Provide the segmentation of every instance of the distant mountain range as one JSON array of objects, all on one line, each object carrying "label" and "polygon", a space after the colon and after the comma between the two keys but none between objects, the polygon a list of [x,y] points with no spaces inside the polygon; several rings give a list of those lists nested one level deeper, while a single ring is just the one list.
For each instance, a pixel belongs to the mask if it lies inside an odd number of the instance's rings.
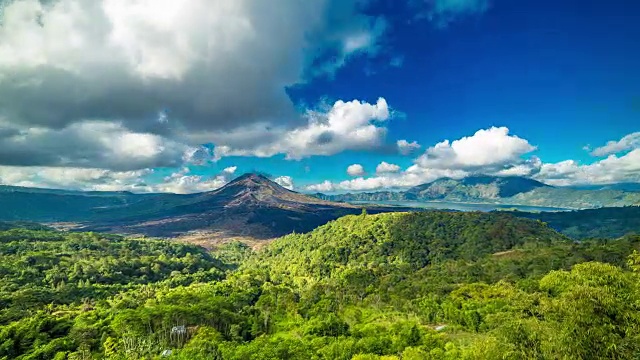
[{"label": "distant mountain range", "polygon": [[271,238],[293,232],[306,232],[341,216],[361,213],[363,205],[352,205],[351,201],[369,201],[375,204],[366,204],[367,212],[372,213],[412,210],[407,207],[376,205],[377,201],[427,201],[493,203],[580,209],[584,208],[615,207],[640,204],[640,192],[606,189],[580,189],[552,187],[530,179],[518,177],[470,177],[460,180],[442,179],[401,192],[383,192],[331,195],[316,194],[312,196],[288,190],[260,174],[244,174],[216,191],[188,195],[166,194],[136,194],[128,192],[89,192],[0,186],[0,225],[24,222],[42,223],[60,228],[165,237],[202,235],[206,242],[213,238],[224,239],[237,238],[258,240]]},{"label": "distant mountain range", "polygon": [[[27,221],[45,223],[57,223],[58,227],[66,227],[81,230],[100,231],[153,236],[170,237],[197,232],[213,232],[220,237],[243,237],[257,239],[271,238],[293,232],[306,232],[329,221],[345,215],[362,213],[362,206],[331,202],[288,190],[260,174],[244,174],[216,191],[188,195],[166,194],[135,194],[127,192],[87,192],[0,186],[0,221]],[[397,211],[395,207],[367,206],[370,213]]]},{"label": "distant mountain range", "polygon": [[586,209],[604,207],[615,207],[640,204],[640,191],[629,191],[635,188],[632,184],[615,184],[597,187],[587,188],[553,187],[529,178],[519,177],[506,177],[474,176],[461,179],[455,179],[445,178],[411,188],[405,191],[395,192],[388,191],[331,195],[318,193],[313,196],[329,201],[348,202],[366,201],[370,202],[385,201],[434,201],[472,203],[486,203],[533,206],[550,207],[572,209]]},{"label": "distant mountain range", "polygon": [[570,186],[570,188],[582,190],[618,190],[625,191],[640,192],[640,183],[613,183],[615,184],[592,185]]}]

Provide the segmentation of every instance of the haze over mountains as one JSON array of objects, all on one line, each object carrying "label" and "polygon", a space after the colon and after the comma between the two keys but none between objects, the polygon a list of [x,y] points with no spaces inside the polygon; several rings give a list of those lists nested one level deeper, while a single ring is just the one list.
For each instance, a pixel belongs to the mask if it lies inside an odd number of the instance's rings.
[{"label": "haze over mountains", "polygon": [[361,193],[351,193],[335,195],[315,194],[320,198],[332,201],[372,201],[428,201],[496,203],[503,204],[551,207],[571,209],[584,209],[604,207],[613,207],[640,204],[640,191],[627,191],[634,188],[631,183],[620,187],[612,185],[588,188],[553,187],[532,179],[521,177],[507,177],[473,176],[458,180],[447,178],[440,179],[433,182],[417,186],[404,191],[395,192],[389,191]]}]

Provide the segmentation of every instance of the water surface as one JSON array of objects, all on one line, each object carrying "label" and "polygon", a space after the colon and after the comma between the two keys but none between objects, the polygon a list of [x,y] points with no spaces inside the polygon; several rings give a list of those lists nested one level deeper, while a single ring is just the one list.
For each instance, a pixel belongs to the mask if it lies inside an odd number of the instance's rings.
[{"label": "water surface", "polygon": [[418,208],[433,209],[442,209],[462,211],[480,211],[487,212],[497,210],[515,210],[529,212],[546,212],[569,211],[572,209],[548,207],[503,204],[473,203],[440,202],[438,201],[351,201],[352,204],[371,204]]}]

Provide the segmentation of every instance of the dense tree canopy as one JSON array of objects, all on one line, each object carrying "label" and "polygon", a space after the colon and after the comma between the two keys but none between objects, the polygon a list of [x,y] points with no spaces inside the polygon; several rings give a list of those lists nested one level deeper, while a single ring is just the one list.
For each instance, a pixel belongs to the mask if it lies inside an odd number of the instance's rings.
[{"label": "dense tree canopy", "polygon": [[562,233],[576,239],[601,238],[615,238],[635,233],[636,234],[640,233],[640,206],[635,206],[615,207],[562,212],[548,212],[536,213],[522,212],[518,211],[513,213],[519,216],[536,219],[547,223],[553,228]]},{"label": "dense tree canopy", "polygon": [[176,285],[185,285],[195,281],[206,281],[223,279],[224,264],[197,246],[151,240],[131,240],[116,236],[108,236],[91,233],[67,233],[21,229],[0,231],[0,324],[28,314],[44,305],[65,305],[105,298],[123,291],[136,288],[142,285],[163,282]]},{"label": "dense tree canopy", "polygon": [[508,214],[428,212],[346,216],[308,233],[285,236],[253,255],[247,247],[234,242],[210,254],[193,246],[157,240],[138,240],[88,233],[76,234],[31,230],[0,231],[0,299],[3,309],[0,324],[0,359],[401,359],[633,359],[640,350],[640,259],[638,236],[577,242],[560,235],[539,221],[515,218]]}]

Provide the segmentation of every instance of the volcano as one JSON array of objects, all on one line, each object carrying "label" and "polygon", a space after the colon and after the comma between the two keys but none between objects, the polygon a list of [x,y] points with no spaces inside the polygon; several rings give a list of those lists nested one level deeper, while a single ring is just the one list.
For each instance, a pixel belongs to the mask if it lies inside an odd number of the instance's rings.
[{"label": "volcano", "polygon": [[195,200],[195,202],[206,207],[210,205],[222,206],[226,208],[245,207],[251,207],[255,206],[262,207],[279,207],[295,209],[301,209],[307,206],[325,206],[352,207],[346,204],[342,204],[321,200],[315,197],[306,195],[289,190],[283,187],[261,174],[249,173],[241,176],[233,180],[223,187],[214,191],[201,194]]},{"label": "volcano", "polygon": [[[215,238],[224,239],[236,238],[261,240],[269,239],[293,232],[306,232],[344,215],[361,213],[362,207],[344,203],[332,202],[286,189],[263,175],[249,172],[233,180],[221,188],[213,191],[188,195],[166,194],[140,194],[117,192],[86,192],[8,187],[0,188],[0,202],[9,205],[0,209],[0,221],[28,221],[52,224],[62,227],[86,231],[95,231],[158,237],[179,237],[196,234],[215,234]],[[392,207],[367,207],[368,211],[374,213],[400,210]]]},{"label": "volcano", "polygon": [[[249,172],[233,180],[221,188],[213,191],[188,196],[177,204],[175,200],[168,206],[141,215],[111,220],[94,222],[85,230],[92,230],[165,237],[173,237],[193,233],[211,232],[220,237],[235,237],[257,239],[269,239],[293,232],[306,232],[344,215],[361,213],[362,208],[354,205],[327,201],[286,189],[263,175]],[[373,209],[373,213],[386,210]]]}]

